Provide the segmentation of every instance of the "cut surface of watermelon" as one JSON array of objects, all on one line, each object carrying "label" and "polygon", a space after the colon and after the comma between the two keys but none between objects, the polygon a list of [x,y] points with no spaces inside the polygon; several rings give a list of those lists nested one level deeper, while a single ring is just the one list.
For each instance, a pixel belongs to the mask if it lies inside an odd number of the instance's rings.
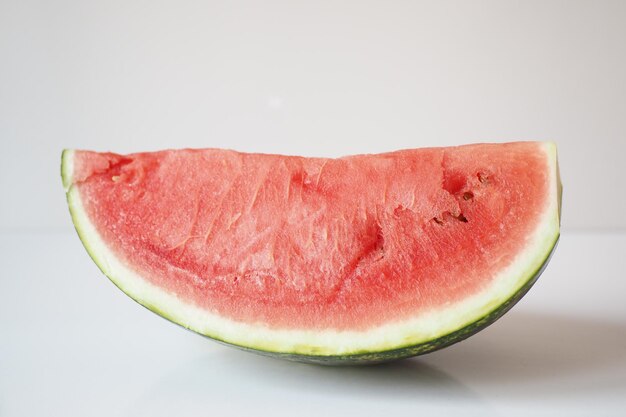
[{"label": "cut surface of watermelon", "polygon": [[126,155],[66,150],[62,158],[62,174],[72,218],[83,243],[102,271],[123,291],[139,303],[178,324],[206,336],[244,348],[302,360],[338,363],[387,360],[427,352],[463,339],[498,318],[528,290],[545,265],[559,238],[560,184],[554,143],[519,142],[504,144],[480,144],[446,148],[428,148],[332,159],[244,153],[220,149],[174,150]]}]

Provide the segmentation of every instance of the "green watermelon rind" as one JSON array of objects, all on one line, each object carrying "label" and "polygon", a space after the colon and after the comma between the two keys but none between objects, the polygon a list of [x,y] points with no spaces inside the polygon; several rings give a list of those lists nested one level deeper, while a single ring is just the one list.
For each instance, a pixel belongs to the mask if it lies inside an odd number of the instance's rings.
[{"label": "green watermelon rind", "polygon": [[298,344],[287,347],[273,344],[271,340],[263,343],[241,343],[233,338],[222,337],[209,329],[201,329],[181,318],[181,314],[155,302],[127,285],[110,270],[107,259],[107,252],[111,252],[101,240],[83,209],[78,190],[72,183],[73,167],[73,150],[64,150],[62,156],[61,174],[73,223],[78,234],[89,255],[99,268],[119,289],[141,305],[172,322],[221,343],[260,354],[296,361],[332,365],[379,363],[428,353],[456,343],[472,335],[493,323],[504,314],[524,296],[542,273],[556,247],[559,237],[561,194],[561,187],[556,160],[556,147],[552,144],[546,144],[554,160],[557,205],[554,216],[548,213],[548,228],[543,235],[539,233],[541,249],[535,251],[541,256],[535,256],[533,262],[526,264],[524,270],[519,271],[518,276],[523,277],[517,280],[517,287],[511,290],[509,295],[495,304],[489,304],[468,320],[460,316],[455,328],[445,328],[434,337],[418,339],[414,337],[407,344],[397,343],[393,345],[382,343],[378,346],[334,353],[332,347],[326,346],[322,349],[314,345]]},{"label": "green watermelon rind", "polygon": [[326,365],[346,365],[377,364],[416,356],[436,351],[462,341],[491,325],[512,308],[531,288],[545,269],[556,248],[559,238],[557,238],[552,249],[542,265],[528,281],[515,294],[496,309],[482,317],[478,320],[458,330],[441,337],[415,345],[409,345],[386,351],[357,353],[348,355],[324,356],[304,355],[295,353],[287,353],[271,352],[244,347],[217,340],[218,342],[254,353],[288,360]]}]

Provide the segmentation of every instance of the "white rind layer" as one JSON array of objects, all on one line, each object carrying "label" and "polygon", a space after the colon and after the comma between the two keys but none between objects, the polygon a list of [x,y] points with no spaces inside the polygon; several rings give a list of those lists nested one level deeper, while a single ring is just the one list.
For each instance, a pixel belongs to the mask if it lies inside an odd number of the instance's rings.
[{"label": "white rind layer", "polygon": [[560,220],[560,182],[558,174],[556,147],[553,143],[544,143],[543,147],[550,165],[550,195],[541,220],[535,231],[528,237],[526,247],[506,269],[502,270],[484,290],[459,302],[417,316],[407,320],[386,324],[363,331],[311,330],[277,329],[268,327],[261,323],[245,323],[232,320],[199,308],[152,284],[117,257],[104,241],[90,220],[82,204],[79,188],[72,185],[74,152],[67,150],[63,154],[62,172],[73,221],[83,243],[93,259],[103,272],[124,292],[139,303],[170,320],[198,333],[232,344],[263,351],[320,356],[333,356],[380,352],[416,345],[440,338],[471,324],[490,314],[512,297],[533,277],[550,254],[559,236]]}]

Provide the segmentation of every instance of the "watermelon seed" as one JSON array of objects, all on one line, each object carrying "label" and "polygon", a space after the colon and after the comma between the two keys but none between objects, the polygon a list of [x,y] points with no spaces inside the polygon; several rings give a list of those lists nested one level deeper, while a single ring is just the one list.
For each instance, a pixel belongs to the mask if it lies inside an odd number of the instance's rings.
[{"label": "watermelon seed", "polygon": [[478,180],[482,183],[488,183],[489,178],[488,175],[483,172],[478,172],[477,174]]},{"label": "watermelon seed", "polygon": [[468,191],[463,194],[463,199],[467,201],[473,199],[474,195],[472,192]]},{"label": "watermelon seed", "polygon": [[437,217],[433,217],[432,220],[434,220],[437,224],[442,225],[444,224],[444,220],[445,216],[448,216],[456,219],[464,223],[468,223],[468,219],[461,213],[457,216],[454,215],[447,211],[443,214],[442,218]]}]

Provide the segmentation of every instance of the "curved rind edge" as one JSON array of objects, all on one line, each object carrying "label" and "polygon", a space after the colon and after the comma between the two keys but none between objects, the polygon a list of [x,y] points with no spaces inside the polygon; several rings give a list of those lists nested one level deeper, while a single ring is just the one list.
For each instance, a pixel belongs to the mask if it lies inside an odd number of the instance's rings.
[{"label": "curved rind edge", "polygon": [[[63,151],[61,172],[72,220],[79,236],[89,255],[104,274],[121,290],[138,303],[166,319],[178,325],[224,344],[264,355],[298,361],[331,365],[377,363],[423,354],[451,345],[468,337],[493,323],[521,299],[532,286],[546,266],[557,244],[559,237],[561,190],[560,180],[556,158],[556,146],[551,143],[545,143],[546,151],[553,163],[553,175],[556,209],[549,208],[545,214],[549,217],[552,210],[552,217],[548,223],[552,232],[551,237],[538,232],[543,248],[541,260],[536,259],[526,271],[520,273],[523,278],[518,281],[518,285],[507,298],[491,307],[446,333],[418,341],[414,338],[410,343],[390,346],[383,343],[375,349],[355,349],[350,352],[342,352],[338,354],[321,350],[317,347],[299,343],[289,349],[285,349],[271,343],[238,343],[231,338],[225,338],[213,332],[198,328],[166,308],[157,305],[126,286],[113,273],[105,256],[106,248],[97,248],[100,238],[95,231],[84,212],[77,187],[72,185],[73,163],[74,151],[68,150]],[[93,229],[90,234],[86,229]],[[548,235],[551,230],[545,230]]]},{"label": "curved rind edge", "polygon": [[65,149],[62,151],[61,164],[61,173],[62,183],[64,188],[67,193],[72,183],[73,171],[73,164],[74,150]]},{"label": "curved rind edge", "polygon": [[557,246],[559,238],[557,238],[552,249],[541,266],[529,280],[515,294],[496,309],[472,323],[452,333],[424,343],[383,351],[352,355],[319,356],[271,352],[249,348],[220,341],[220,343],[246,351],[267,356],[294,361],[324,365],[335,366],[375,364],[384,363],[396,360],[403,359],[428,353],[441,349],[462,341],[494,323],[519,302],[535,283],[545,269]]}]

